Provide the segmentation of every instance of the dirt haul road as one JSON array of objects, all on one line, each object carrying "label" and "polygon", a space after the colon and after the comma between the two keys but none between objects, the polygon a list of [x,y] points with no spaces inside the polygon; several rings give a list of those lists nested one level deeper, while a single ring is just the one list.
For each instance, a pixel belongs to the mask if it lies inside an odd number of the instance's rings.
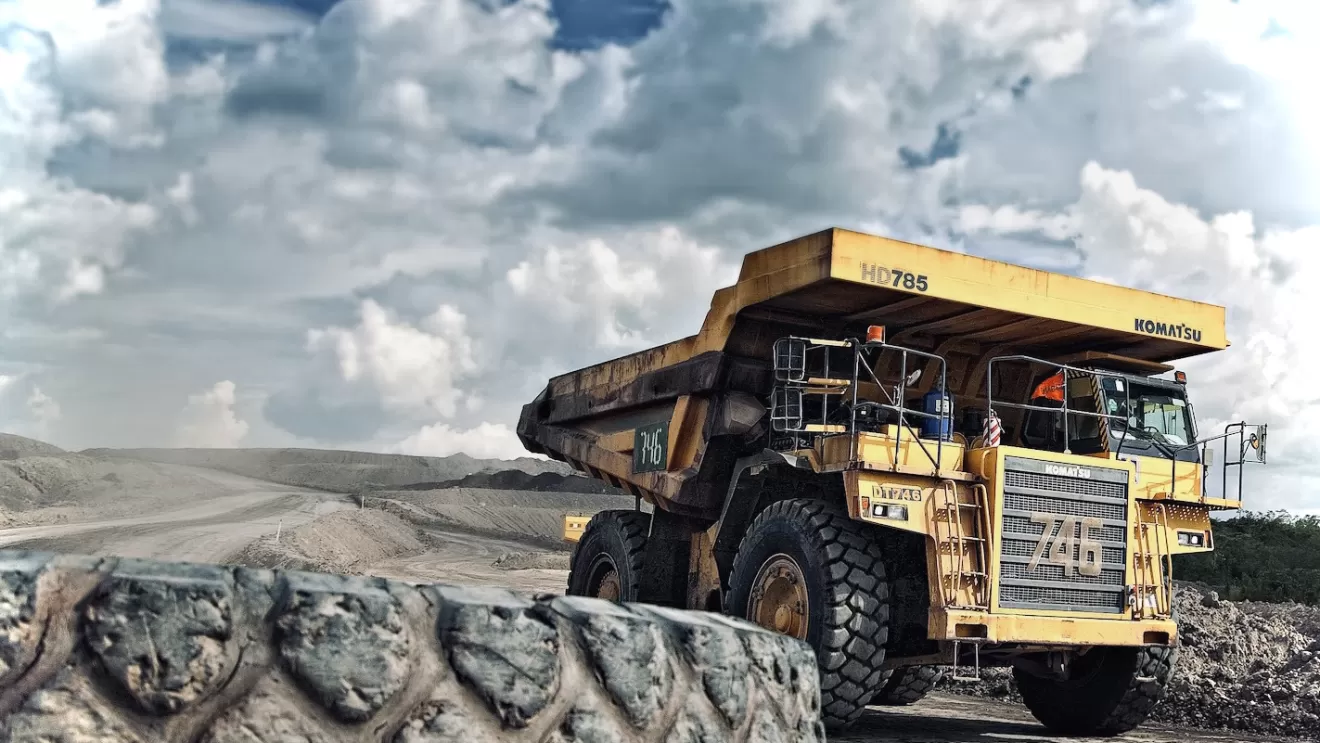
[{"label": "dirt haul road", "polygon": [[195,473],[218,485],[221,493],[196,502],[115,519],[0,529],[0,548],[33,550],[195,562],[225,562],[255,539],[302,525],[330,512],[352,508],[342,495],[274,484],[220,472],[196,469]]}]

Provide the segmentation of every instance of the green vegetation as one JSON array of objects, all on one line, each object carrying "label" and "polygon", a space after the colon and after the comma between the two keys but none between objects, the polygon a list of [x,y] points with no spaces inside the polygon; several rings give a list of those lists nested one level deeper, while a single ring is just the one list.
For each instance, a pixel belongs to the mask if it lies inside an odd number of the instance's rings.
[{"label": "green vegetation", "polygon": [[1320,605],[1320,516],[1295,517],[1283,512],[1246,513],[1234,518],[1214,521],[1215,550],[1208,554],[1177,556],[1174,561],[1174,578],[1178,580],[1202,583],[1218,591],[1223,598],[1234,600],[1289,601]]}]

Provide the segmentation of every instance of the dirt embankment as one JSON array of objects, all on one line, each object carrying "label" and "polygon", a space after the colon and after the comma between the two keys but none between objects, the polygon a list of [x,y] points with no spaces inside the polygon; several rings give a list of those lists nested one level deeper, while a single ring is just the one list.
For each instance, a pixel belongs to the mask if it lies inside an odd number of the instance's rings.
[{"label": "dirt embankment", "polygon": [[162,507],[171,507],[227,492],[227,488],[201,473],[178,467],[150,462],[118,460],[67,452],[49,444],[8,434],[0,434],[0,527],[10,527],[123,517]]},{"label": "dirt embankment", "polygon": [[[560,492],[541,492],[471,488],[450,488],[424,491],[379,491],[367,496],[368,506],[391,511],[422,526],[434,526],[458,529],[469,533],[516,540],[547,550],[568,551],[572,545],[563,541],[563,520],[566,515],[591,515],[604,509],[632,509],[636,503],[633,497],[625,495]],[[649,512],[653,507],[643,502],[643,510]]]},{"label": "dirt embankment", "polygon": [[448,483],[477,473],[515,470],[532,475],[548,472],[566,475],[572,471],[566,465],[553,461],[528,458],[509,460],[482,460],[460,454],[443,458],[347,451],[277,448],[271,449],[92,449],[82,453],[104,458],[174,464],[208,468],[281,484],[344,493],[425,483]]},{"label": "dirt embankment", "polygon": [[259,539],[251,544],[230,562],[250,567],[273,568],[352,574],[361,574],[362,568],[389,559],[424,552],[426,547],[415,527],[392,514],[376,510],[349,510],[328,514],[296,528]]},{"label": "dirt embankment", "polygon": [[[1269,604],[1221,601],[1214,593],[1196,586],[1179,584],[1174,598],[1182,639],[1177,666],[1166,698],[1156,709],[1152,719],[1160,722],[1217,730],[1300,737],[1309,740],[1320,740],[1320,608],[1294,604]],[[944,683],[944,690],[963,694],[1019,700],[1008,669],[986,669],[979,684]]]}]

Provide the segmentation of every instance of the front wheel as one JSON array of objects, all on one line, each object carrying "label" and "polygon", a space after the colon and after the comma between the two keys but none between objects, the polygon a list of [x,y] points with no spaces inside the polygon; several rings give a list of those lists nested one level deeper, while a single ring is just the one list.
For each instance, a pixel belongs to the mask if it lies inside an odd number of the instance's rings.
[{"label": "front wheel", "polygon": [[753,520],[740,544],[729,579],[727,610],[732,614],[772,630],[803,640],[816,652],[821,674],[822,721],[829,730],[842,730],[855,722],[880,686],[888,632],[890,596],[881,553],[871,530],[852,520],[841,507],[814,499],[793,499],[773,503]]},{"label": "front wheel", "polygon": [[1025,704],[1034,716],[1054,734],[1075,736],[1112,736],[1131,731],[1143,723],[1164,696],[1175,666],[1177,655],[1176,648],[1110,648],[1096,648],[1074,660],[1069,679],[1045,678],[1019,668],[1014,669],[1015,682]]}]

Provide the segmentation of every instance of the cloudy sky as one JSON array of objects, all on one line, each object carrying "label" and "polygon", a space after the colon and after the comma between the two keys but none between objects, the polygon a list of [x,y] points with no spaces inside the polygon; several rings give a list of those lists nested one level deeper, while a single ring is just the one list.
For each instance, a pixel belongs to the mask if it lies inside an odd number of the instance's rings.
[{"label": "cloudy sky", "polygon": [[1317,280],[1320,276],[1320,99],[1308,93],[1320,63],[1320,14],[1308,0],[910,0],[67,0],[0,0],[0,428],[68,446],[310,446],[514,457],[516,414],[552,374],[694,332],[716,287],[733,280],[742,253],[829,226],[847,227],[1228,305],[1232,351],[1187,366],[1202,419],[1271,421],[1272,464],[1252,498],[1257,507],[1320,508],[1320,438],[1306,432],[1315,408]]}]

